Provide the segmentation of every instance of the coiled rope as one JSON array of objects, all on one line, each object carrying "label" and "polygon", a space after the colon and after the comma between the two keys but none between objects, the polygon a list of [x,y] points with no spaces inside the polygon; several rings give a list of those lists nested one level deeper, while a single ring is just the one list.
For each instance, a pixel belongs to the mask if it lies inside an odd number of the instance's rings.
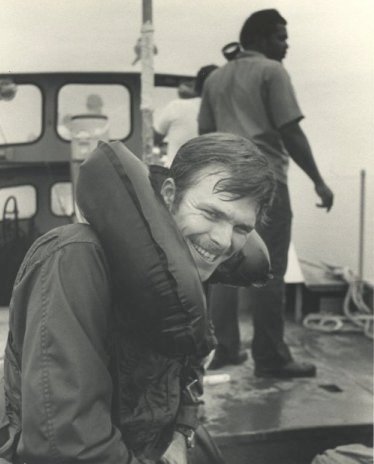
[{"label": "coiled rope", "polygon": [[329,314],[317,314],[313,313],[306,316],[303,321],[303,326],[309,329],[330,333],[339,332],[362,332],[369,338],[374,339],[374,314],[373,316],[374,308],[370,308],[364,300],[364,284],[348,267],[340,267],[329,265],[324,263],[319,266],[335,277],[342,279],[349,285],[343,303],[343,314],[339,315]]}]

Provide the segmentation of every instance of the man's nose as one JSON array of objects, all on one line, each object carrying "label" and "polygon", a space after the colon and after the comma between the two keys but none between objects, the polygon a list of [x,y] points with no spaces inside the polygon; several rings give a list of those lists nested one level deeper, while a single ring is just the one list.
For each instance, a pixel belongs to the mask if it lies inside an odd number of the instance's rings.
[{"label": "man's nose", "polygon": [[225,250],[230,248],[232,244],[233,232],[233,228],[231,224],[225,223],[217,224],[212,230],[210,235],[213,242],[223,250],[224,248]]}]

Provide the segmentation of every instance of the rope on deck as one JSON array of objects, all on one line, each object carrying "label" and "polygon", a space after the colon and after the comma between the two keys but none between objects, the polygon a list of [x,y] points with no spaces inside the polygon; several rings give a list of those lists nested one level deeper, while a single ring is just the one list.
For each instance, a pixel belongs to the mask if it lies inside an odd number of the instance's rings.
[{"label": "rope on deck", "polygon": [[364,283],[347,267],[339,267],[323,264],[324,269],[335,277],[343,279],[349,285],[343,303],[343,315],[325,314],[310,314],[305,317],[303,321],[304,327],[310,329],[328,333],[341,332],[362,332],[369,338],[374,339],[374,314],[373,316],[374,308],[370,308],[364,300]]}]

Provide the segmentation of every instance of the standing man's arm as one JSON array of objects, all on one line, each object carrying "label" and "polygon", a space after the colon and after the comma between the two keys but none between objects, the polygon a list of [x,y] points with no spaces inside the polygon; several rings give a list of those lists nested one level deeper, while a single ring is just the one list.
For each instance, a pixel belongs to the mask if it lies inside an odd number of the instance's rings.
[{"label": "standing man's arm", "polygon": [[266,83],[268,108],[274,125],[279,132],[283,142],[290,156],[295,162],[309,177],[313,181],[317,195],[321,198],[321,203],[317,206],[325,208],[329,211],[333,204],[333,193],[324,182],[315,162],[309,143],[304,133],[300,127],[299,122],[303,117],[297,101],[289,75],[282,65],[272,61],[267,70]]},{"label": "standing man's arm", "polygon": [[333,193],[324,181],[319,171],[313,156],[311,148],[307,139],[298,122],[294,122],[284,126],[279,129],[283,142],[289,154],[293,160],[308,176],[314,183],[316,193],[321,198],[321,203],[316,205],[319,207],[326,208],[328,212],[333,204]]}]

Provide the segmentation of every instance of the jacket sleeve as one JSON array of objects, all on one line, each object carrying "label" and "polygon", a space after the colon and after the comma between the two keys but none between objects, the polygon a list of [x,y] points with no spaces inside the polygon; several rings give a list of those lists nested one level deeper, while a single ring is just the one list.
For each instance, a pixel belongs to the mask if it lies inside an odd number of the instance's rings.
[{"label": "jacket sleeve", "polygon": [[30,464],[53,464],[59,462],[101,464],[138,464],[139,462],[123,443],[120,432],[111,421],[112,380],[108,368],[108,325],[111,308],[110,286],[106,262],[101,250],[93,243],[68,244],[56,251],[40,265],[27,302],[27,322],[23,347],[22,370],[22,432],[19,450],[22,458]]},{"label": "jacket sleeve", "polygon": [[282,65],[278,62],[272,61],[267,70],[266,80],[267,86],[267,106],[271,119],[278,130],[284,126],[293,122],[298,122],[304,117],[299,106],[293,86],[289,75]]}]

